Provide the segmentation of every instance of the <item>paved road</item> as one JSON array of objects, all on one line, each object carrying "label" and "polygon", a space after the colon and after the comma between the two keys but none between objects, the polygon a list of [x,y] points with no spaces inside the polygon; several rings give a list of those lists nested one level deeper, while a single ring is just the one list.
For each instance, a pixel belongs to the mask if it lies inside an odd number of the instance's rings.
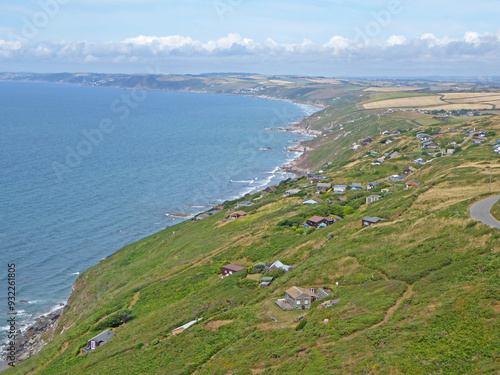
[{"label": "paved road", "polygon": [[483,200],[477,203],[470,207],[470,213],[473,218],[487,225],[500,229],[500,221],[496,220],[490,213],[491,209],[496,202],[500,199],[500,194]]}]

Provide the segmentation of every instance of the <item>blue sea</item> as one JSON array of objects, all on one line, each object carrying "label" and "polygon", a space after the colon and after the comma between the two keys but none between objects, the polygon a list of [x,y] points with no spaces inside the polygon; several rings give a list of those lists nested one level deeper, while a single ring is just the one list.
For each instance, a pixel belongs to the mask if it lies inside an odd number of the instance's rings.
[{"label": "blue sea", "polygon": [[287,102],[254,98],[177,92],[145,91],[25,82],[0,82],[0,210],[1,216],[0,241],[0,313],[7,319],[7,265],[15,263],[18,324],[25,324],[65,302],[71,291],[71,285],[80,273],[122,247],[186,219],[170,216],[177,213],[193,215],[221,202],[238,197],[291,177],[277,168],[298,156],[284,150],[291,140],[304,139],[297,135],[267,129],[283,126],[315,112],[316,108]]}]

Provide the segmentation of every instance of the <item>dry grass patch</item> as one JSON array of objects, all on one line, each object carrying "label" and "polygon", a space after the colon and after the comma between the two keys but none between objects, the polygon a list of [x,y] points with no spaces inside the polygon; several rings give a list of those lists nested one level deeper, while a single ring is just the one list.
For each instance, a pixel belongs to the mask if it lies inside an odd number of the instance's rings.
[{"label": "dry grass patch", "polygon": [[418,208],[419,211],[428,210],[432,212],[474,197],[482,193],[486,193],[488,190],[488,186],[479,186],[469,185],[459,186],[449,183],[443,183],[445,184],[440,184],[419,195],[412,207]]},{"label": "dry grass patch", "polygon": [[213,331],[217,331],[218,328],[224,325],[226,325],[231,323],[235,320],[215,320],[217,321],[212,321],[206,324],[206,328],[208,328],[212,330]]},{"label": "dry grass patch", "polygon": [[288,249],[287,251],[283,253],[283,254],[279,256],[284,259],[288,259],[292,258],[296,255],[300,254],[299,259],[304,260],[309,255],[310,251],[314,250],[320,247],[322,243],[322,241],[318,240],[314,241],[309,241],[303,244],[293,248]]}]

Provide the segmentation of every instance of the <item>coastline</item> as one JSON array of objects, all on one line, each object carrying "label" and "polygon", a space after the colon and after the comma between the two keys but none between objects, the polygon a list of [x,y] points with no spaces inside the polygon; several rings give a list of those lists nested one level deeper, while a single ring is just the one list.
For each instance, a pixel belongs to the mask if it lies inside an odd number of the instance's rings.
[{"label": "coastline", "polygon": [[[36,318],[33,324],[28,326],[24,332],[20,333],[16,341],[16,363],[21,362],[41,351],[46,344],[52,340],[59,320],[63,312],[64,306],[61,306],[56,309],[43,314]],[[8,368],[9,367],[7,363],[3,361],[4,352],[0,356],[0,372]]]},{"label": "coastline", "polygon": [[[28,325],[22,332],[17,341],[17,360],[22,361],[36,354],[49,342],[53,339],[55,329],[62,314],[63,308],[59,307],[56,311],[51,311],[41,314],[35,319],[35,323]],[[306,172],[297,167],[293,167],[304,157],[304,152],[299,152],[291,150],[285,150],[290,153],[290,157],[287,158],[288,162],[283,165],[277,165],[273,171],[265,172],[270,174],[269,180],[262,185],[252,186],[248,193],[241,192],[235,197],[221,197],[220,200],[227,200],[238,199],[251,192],[255,192],[263,189],[271,184],[275,184],[286,179],[285,174],[302,175]],[[244,95],[247,97],[254,97],[262,99],[285,101],[300,105],[311,107],[316,109],[314,112],[310,113],[304,109],[304,115],[289,123],[284,126],[285,131],[311,137],[316,135],[298,126],[302,122],[321,110],[321,108],[310,104],[300,103],[285,99]],[[0,371],[4,370],[8,367],[6,363],[1,361],[0,355]],[[299,140],[298,146],[309,139]],[[221,95],[217,93],[212,93],[206,92],[206,94]],[[205,209],[196,214],[195,216],[207,210]],[[284,162],[281,159],[277,164]],[[188,220],[189,216],[182,219]]]}]

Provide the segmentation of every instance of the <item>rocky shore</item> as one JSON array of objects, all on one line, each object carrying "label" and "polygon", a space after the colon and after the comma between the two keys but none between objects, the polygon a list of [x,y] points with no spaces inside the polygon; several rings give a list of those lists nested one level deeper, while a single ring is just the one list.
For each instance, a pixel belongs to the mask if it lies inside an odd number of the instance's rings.
[{"label": "rocky shore", "polygon": [[[31,356],[37,354],[47,343],[53,339],[58,320],[61,316],[63,311],[63,307],[59,308],[59,309],[35,319],[35,323],[32,325],[17,339],[16,343],[17,363],[25,360]],[[0,361],[0,372],[2,370]]]}]

